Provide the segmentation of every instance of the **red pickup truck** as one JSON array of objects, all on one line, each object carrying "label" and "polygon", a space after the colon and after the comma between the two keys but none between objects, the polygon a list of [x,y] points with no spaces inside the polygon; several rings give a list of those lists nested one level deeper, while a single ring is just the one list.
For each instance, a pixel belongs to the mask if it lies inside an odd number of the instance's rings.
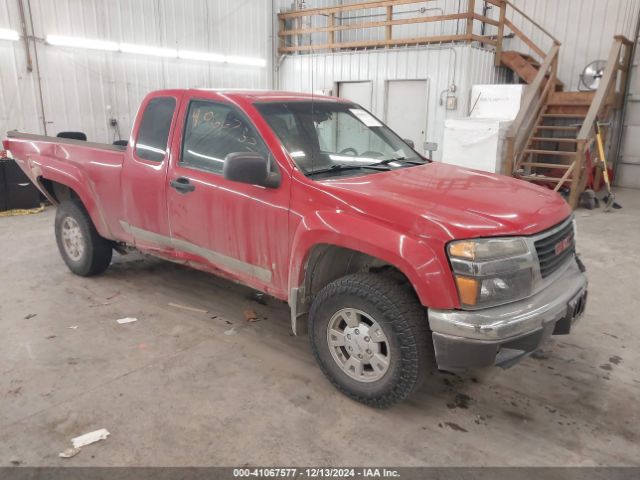
[{"label": "red pickup truck", "polygon": [[535,350],[551,334],[567,334],[584,310],[588,288],[584,268],[576,255],[574,223],[570,208],[557,193],[522,181],[427,160],[365,109],[343,99],[282,92],[250,91],[159,90],[145,97],[126,147],[12,132],[3,143],[38,188],[57,206],[55,233],[61,255],[72,272],[86,277],[104,272],[110,264],[113,250],[124,254],[131,248],[233,279],[289,303],[293,333],[308,332],[313,352],[324,373],[340,391],[366,404],[383,408],[410,395],[434,366],[444,370],[511,365]]}]

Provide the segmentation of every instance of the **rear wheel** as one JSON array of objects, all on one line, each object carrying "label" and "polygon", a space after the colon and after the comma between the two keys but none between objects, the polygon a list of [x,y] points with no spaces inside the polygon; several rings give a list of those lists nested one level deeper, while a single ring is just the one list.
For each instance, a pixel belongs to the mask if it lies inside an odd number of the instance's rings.
[{"label": "rear wheel", "polygon": [[80,202],[73,200],[61,202],[58,207],[55,220],[55,231],[57,244],[61,255],[69,269],[74,273],[81,276],[92,276],[104,272],[108,267],[112,258],[112,245],[110,241],[100,236],[87,212]]},{"label": "rear wheel", "polygon": [[338,389],[350,397],[367,405],[384,408],[406,398],[418,388],[431,367],[427,321],[424,309],[410,289],[387,277],[375,274],[354,274],[339,279],[326,286],[317,296],[311,308],[309,334],[314,354],[323,372]]}]

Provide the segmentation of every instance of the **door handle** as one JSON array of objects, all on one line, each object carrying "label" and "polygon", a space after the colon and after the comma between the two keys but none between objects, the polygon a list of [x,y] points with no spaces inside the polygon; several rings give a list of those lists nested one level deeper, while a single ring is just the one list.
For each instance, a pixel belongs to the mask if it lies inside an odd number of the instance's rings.
[{"label": "door handle", "polygon": [[186,193],[191,192],[195,190],[195,185],[191,184],[189,179],[185,177],[180,177],[175,179],[170,182],[170,186],[176,190],[181,193]]}]

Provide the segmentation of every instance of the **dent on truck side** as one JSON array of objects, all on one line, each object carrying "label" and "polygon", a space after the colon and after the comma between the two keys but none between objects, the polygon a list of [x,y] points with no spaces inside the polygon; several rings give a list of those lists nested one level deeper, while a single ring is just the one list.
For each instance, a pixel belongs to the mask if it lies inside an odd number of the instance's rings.
[{"label": "dent on truck side", "polygon": [[[313,274],[312,267],[319,256],[332,248],[333,260],[339,265],[348,262],[344,272],[337,268],[326,275],[329,282],[345,274],[386,265],[397,269],[411,284],[422,305],[434,308],[454,308],[458,306],[458,298],[451,293],[456,291],[443,251],[441,255],[424,240],[396,230],[390,226],[369,217],[352,215],[343,211],[325,210],[301,218],[293,235],[289,279],[289,302],[292,312],[292,323],[295,331],[298,319],[307,313],[314,292],[309,291]],[[347,252],[356,252],[358,256],[349,256]]]}]

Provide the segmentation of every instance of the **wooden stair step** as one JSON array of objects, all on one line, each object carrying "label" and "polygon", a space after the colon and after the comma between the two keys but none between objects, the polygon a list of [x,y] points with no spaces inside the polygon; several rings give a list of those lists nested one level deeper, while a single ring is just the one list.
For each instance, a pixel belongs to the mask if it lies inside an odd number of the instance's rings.
[{"label": "wooden stair step", "polygon": [[[563,180],[562,178],[531,175],[520,175],[518,178],[522,180],[547,182],[558,183]],[[563,183],[572,183],[572,179],[565,179]]]},{"label": "wooden stair step", "polygon": [[563,113],[546,113],[541,115],[541,117],[546,118],[585,118],[585,115],[581,114]]},{"label": "wooden stair step", "polygon": [[562,131],[573,131],[577,132],[578,131],[580,127],[574,126],[552,126],[542,125],[538,125],[534,128],[537,130],[541,130]]},{"label": "wooden stair step", "polygon": [[590,106],[595,96],[595,92],[552,92],[549,97],[547,104],[554,106],[583,106],[587,107]]},{"label": "wooden stair step", "polygon": [[532,137],[531,140],[534,141],[559,142],[557,143],[577,143],[577,139],[573,138],[555,137]]},{"label": "wooden stair step", "polygon": [[522,152],[525,153],[542,154],[546,155],[563,156],[575,156],[576,152],[559,151],[549,150],[530,149],[526,149]]},{"label": "wooden stair step", "polygon": [[538,70],[522,56],[519,52],[513,51],[504,51],[501,55],[501,63],[505,66],[513,71],[528,84],[532,83],[535,78]]},{"label": "wooden stair step", "polygon": [[550,114],[567,114],[584,117],[588,114],[589,106],[585,105],[547,105],[547,109],[545,113]]},{"label": "wooden stair step", "polygon": [[529,162],[522,162],[518,165],[526,165],[532,167],[540,168],[559,169],[569,169],[571,165],[569,164],[557,164],[551,163]]},{"label": "wooden stair step", "polygon": [[531,64],[537,68],[538,68],[541,66],[540,62],[530,55],[529,54],[520,52],[519,54],[526,60]]},{"label": "wooden stair step", "polygon": [[[540,63],[527,54],[515,51],[503,51],[501,55],[501,64],[516,73],[524,82],[528,84],[532,83],[536,76],[540,67]],[[564,86],[563,82],[556,78],[555,90],[562,90]]]}]

